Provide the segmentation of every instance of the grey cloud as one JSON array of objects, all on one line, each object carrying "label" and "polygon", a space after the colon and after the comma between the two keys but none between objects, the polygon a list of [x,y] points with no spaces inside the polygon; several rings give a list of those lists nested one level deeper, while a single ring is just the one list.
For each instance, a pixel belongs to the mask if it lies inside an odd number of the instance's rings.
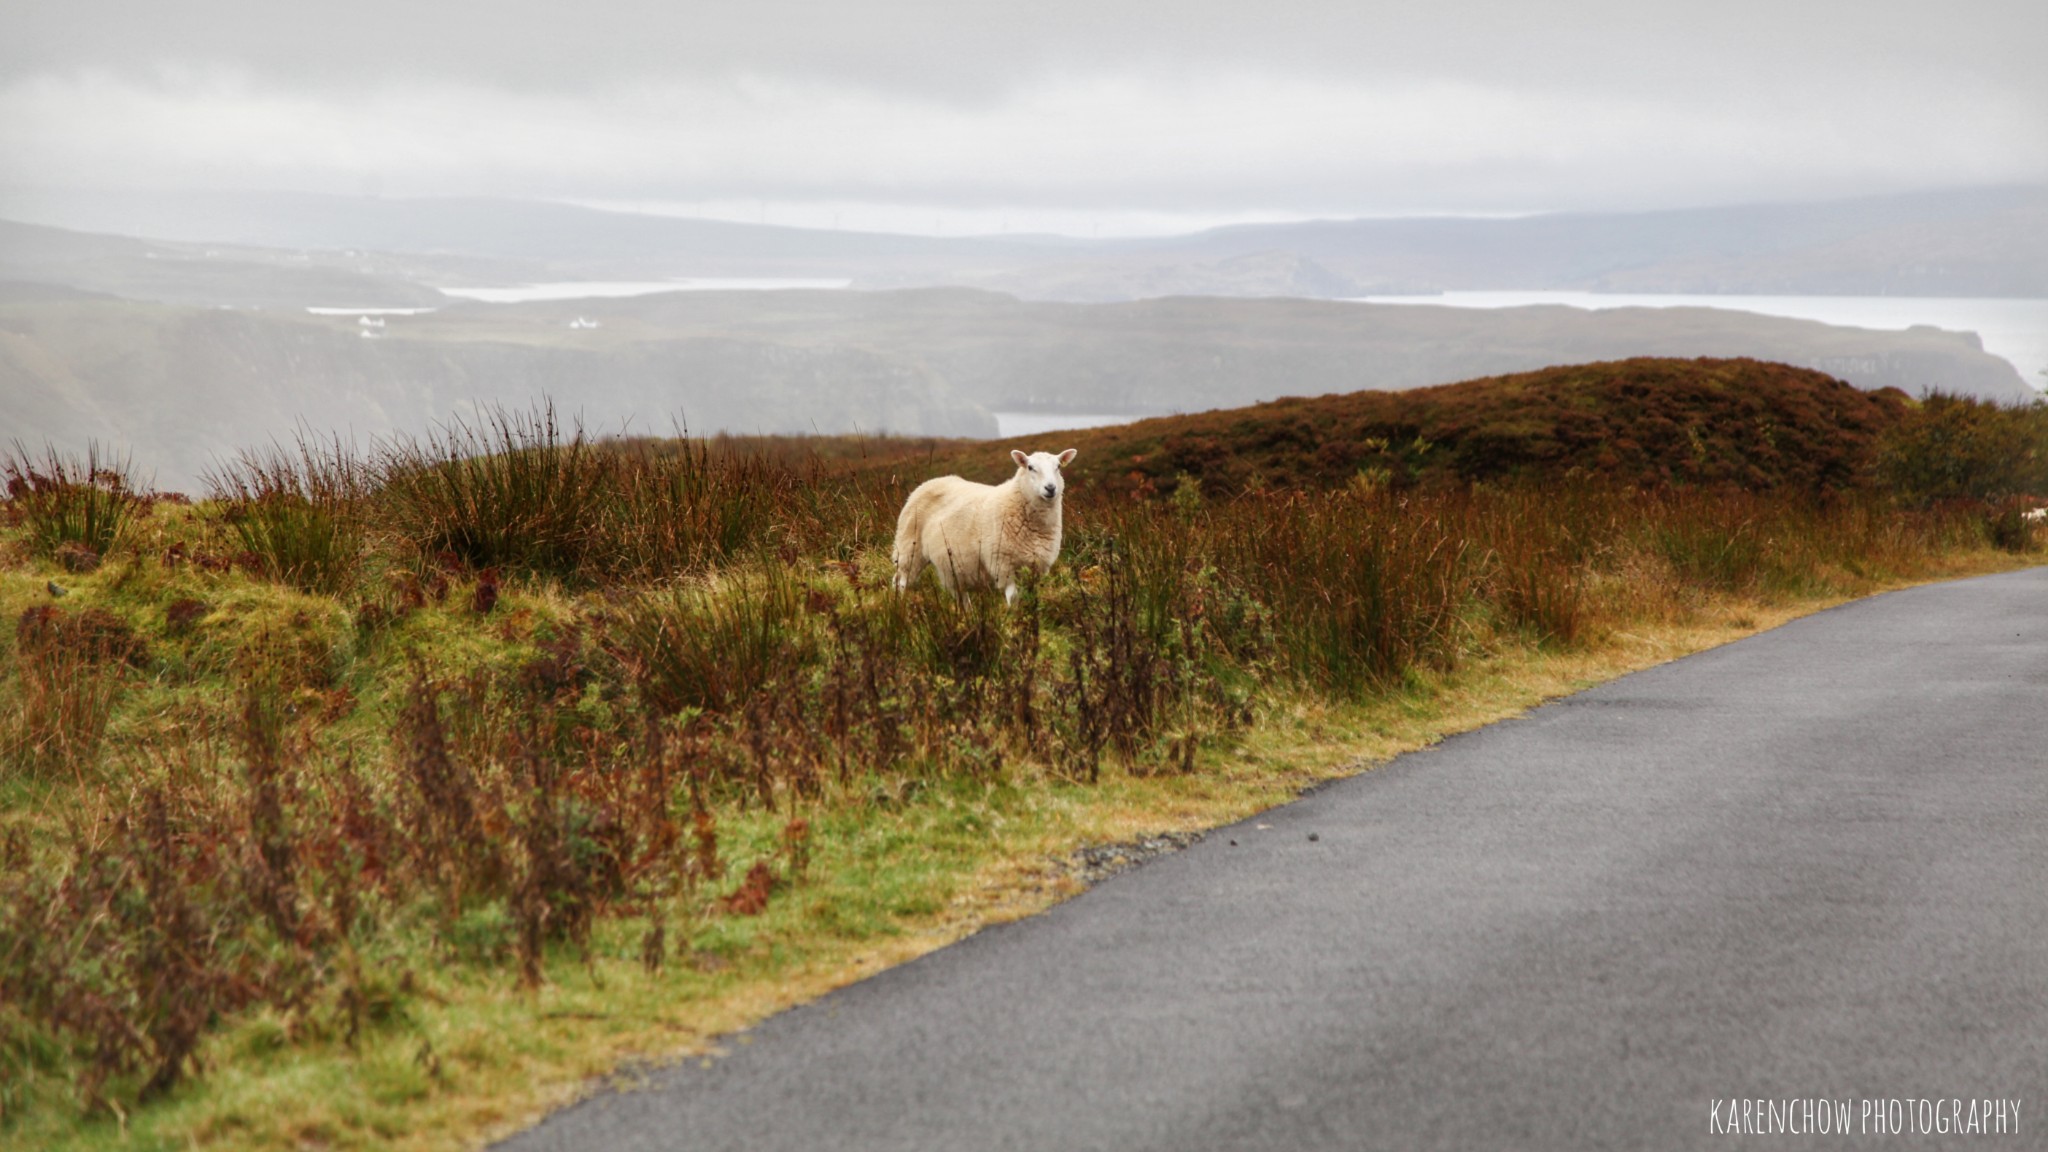
[{"label": "grey cloud", "polygon": [[1054,0],[980,5],[948,1],[699,3],[356,0],[346,5],[217,0],[138,4],[130,0],[16,1],[0,41],[0,172],[49,184],[206,185],[352,191],[378,181],[388,193],[687,199],[730,198],[1346,214],[1380,211],[1643,207],[1885,191],[1949,183],[2048,180],[2048,5],[2038,0],[1960,0],[1945,4],[1826,0],[1441,0],[1435,3]]},{"label": "grey cloud", "polygon": [[957,0],[658,2],[607,0],[570,4],[507,0],[357,0],[346,5],[224,0],[137,4],[130,0],[38,0],[10,6],[10,34],[0,41],[0,74],[99,68],[140,75],[167,64],[235,67],[294,83],[433,77],[519,87],[601,87],[651,76],[781,74],[978,99],[1048,74],[1148,67],[1238,67],[1357,76],[1449,76],[1561,88],[1693,86],[1703,97],[1841,78],[1909,86],[1936,80],[2048,92],[2039,46],[2048,42],[2048,7],[2035,0],[1960,0],[1954,3],[1751,0],[1463,0],[1397,4],[1336,0],[1252,4],[1237,0],[1040,0],[1036,3],[964,4]]}]

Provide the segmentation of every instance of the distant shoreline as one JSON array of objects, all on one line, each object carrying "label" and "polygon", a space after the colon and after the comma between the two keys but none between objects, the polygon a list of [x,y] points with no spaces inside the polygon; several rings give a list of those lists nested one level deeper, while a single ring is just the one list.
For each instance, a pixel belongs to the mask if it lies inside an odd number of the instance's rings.
[{"label": "distant shoreline", "polygon": [[1977,335],[1985,352],[2009,361],[2024,381],[2039,392],[2048,386],[2048,299],[2017,297],[1942,297],[1612,293],[1558,290],[1450,291],[1432,295],[1372,295],[1354,298],[1354,302],[1489,309],[1555,304],[1594,311],[1633,307],[1656,308],[1699,307],[1748,312],[1857,328],[1904,331],[1920,325]]}]

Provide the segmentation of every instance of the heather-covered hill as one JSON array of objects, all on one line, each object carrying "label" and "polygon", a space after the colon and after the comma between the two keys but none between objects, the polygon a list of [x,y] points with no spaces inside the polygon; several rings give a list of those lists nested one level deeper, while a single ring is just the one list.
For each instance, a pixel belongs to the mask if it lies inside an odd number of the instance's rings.
[{"label": "heather-covered hill", "polygon": [[1816,491],[1866,487],[1873,481],[1880,435],[1908,410],[1908,400],[1896,391],[1866,392],[1819,372],[1754,359],[1635,359],[1554,368],[1398,392],[1368,392],[1282,399],[1253,406],[982,445],[930,449],[934,472],[958,465],[969,475],[1005,471],[1000,449],[1078,446],[1077,482],[1139,493],[1171,492],[1185,475],[1197,478],[1205,495],[1232,494],[1257,487],[1323,489],[1358,483],[1409,486],[1454,481],[1540,480],[1592,474],[1629,484]]}]

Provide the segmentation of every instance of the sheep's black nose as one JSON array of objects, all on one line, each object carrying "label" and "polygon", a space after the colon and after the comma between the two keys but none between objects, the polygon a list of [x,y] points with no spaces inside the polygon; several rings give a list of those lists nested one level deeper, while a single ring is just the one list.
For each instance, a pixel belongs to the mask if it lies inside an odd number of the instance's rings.
[{"label": "sheep's black nose", "polygon": [[1044,487],[1044,495],[1048,498],[1054,497],[1057,493],[1057,487],[1049,484]]}]

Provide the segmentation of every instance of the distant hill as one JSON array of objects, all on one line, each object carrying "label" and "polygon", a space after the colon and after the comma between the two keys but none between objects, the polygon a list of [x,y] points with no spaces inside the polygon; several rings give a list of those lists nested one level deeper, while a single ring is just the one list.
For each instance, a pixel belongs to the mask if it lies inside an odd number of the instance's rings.
[{"label": "distant hill", "polygon": [[1553,306],[1487,310],[1276,299],[1189,297],[1097,304],[1026,302],[998,294],[951,289],[890,292],[692,293],[443,313],[419,329],[452,338],[504,338],[513,331],[552,336],[576,314],[599,319],[618,340],[667,335],[720,335],[798,345],[859,346],[929,368],[964,397],[991,410],[1147,414],[1236,406],[1281,395],[1402,389],[1563,364],[1643,356],[1749,356],[1813,368],[1869,389],[1896,387],[1914,394],[1936,387],[2001,399],[2031,399],[2035,394],[2007,361],[1984,353],[1974,337],[1932,329],[1886,332],[1700,308],[1587,310]]},{"label": "distant hill", "polygon": [[[0,193],[0,218],[156,240],[306,250],[400,253],[503,262],[536,279],[642,279],[721,276],[846,276],[867,287],[982,285],[1037,299],[1106,300],[1184,293],[1319,295],[1485,289],[1825,295],[2048,296],[2048,186],[1948,190],[1813,203],[1747,205],[1636,213],[1556,214],[1507,219],[1427,218],[1348,220],[1232,227],[1170,238],[1093,240],[1040,236],[942,238],[791,228],[618,213],[558,204],[479,199],[397,200],[276,193]],[[1283,259],[1307,274],[1275,275]]]},{"label": "distant hill", "polygon": [[937,272],[962,266],[1027,264],[1060,258],[1088,244],[1051,237],[1020,239],[949,239],[780,227],[606,211],[564,204],[479,198],[397,200],[273,192],[67,193],[46,195],[0,191],[0,218],[86,231],[191,243],[229,244],[284,249],[403,253],[502,260],[541,270],[537,279],[647,279],[731,276],[851,277],[879,273]]},{"label": "distant hill", "polygon": [[1154,254],[1211,259],[1276,249],[1296,252],[1353,281],[1432,285],[1445,290],[1573,289],[1589,291],[1817,295],[2048,296],[2048,186],[1943,191],[1802,204],[1763,204],[1637,213],[1561,214],[1509,219],[1387,219],[1232,227],[1152,244]]},{"label": "distant hill", "polygon": [[373,260],[303,255],[273,251],[155,242],[0,221],[0,280],[44,283],[134,299],[203,306],[246,308],[332,304],[391,307],[431,307],[448,302],[448,297],[412,279],[417,269],[379,268]]},{"label": "distant hill", "polygon": [[1821,373],[1753,360],[1640,358],[1554,368],[1413,390],[1285,399],[1253,406],[988,444],[938,446],[919,460],[919,475],[954,471],[990,482],[1006,474],[1007,448],[1079,449],[1074,481],[1101,492],[1165,495],[1192,476],[1206,497],[1226,497],[1253,487],[1324,490],[1360,483],[1401,487],[1448,481],[1541,481],[1583,476],[1635,485],[1818,491],[1861,487],[1871,483],[1878,435],[1904,411],[1907,398],[1896,392],[1868,393]]},{"label": "distant hill", "polygon": [[1557,307],[1486,310],[1198,296],[1115,304],[1033,303],[973,290],[712,292],[526,305],[455,304],[428,314],[374,319],[306,315],[303,310],[203,308],[120,299],[61,287],[0,284],[0,429],[10,438],[80,448],[88,438],[125,446],[166,485],[188,489],[212,460],[292,434],[297,424],[358,437],[419,430],[479,403],[523,406],[545,395],[596,431],[664,432],[680,418],[696,432],[869,432],[992,437],[997,411],[1122,413],[1137,416],[1233,407],[1281,396],[1397,390],[1566,364],[1644,356],[1749,356],[1811,367],[1866,388],[1938,388],[2012,400],[2033,395],[2011,367],[1961,335],[1937,331],[1877,332],[1708,309],[1626,309],[1596,312]]},{"label": "distant hill", "polygon": [[377,307],[396,308],[438,307],[454,301],[430,285],[479,285],[528,283],[556,278],[558,273],[547,265],[497,257],[444,253],[412,253],[353,248],[279,248],[221,242],[151,240],[0,220],[0,281],[43,283],[139,300],[231,308]]}]

